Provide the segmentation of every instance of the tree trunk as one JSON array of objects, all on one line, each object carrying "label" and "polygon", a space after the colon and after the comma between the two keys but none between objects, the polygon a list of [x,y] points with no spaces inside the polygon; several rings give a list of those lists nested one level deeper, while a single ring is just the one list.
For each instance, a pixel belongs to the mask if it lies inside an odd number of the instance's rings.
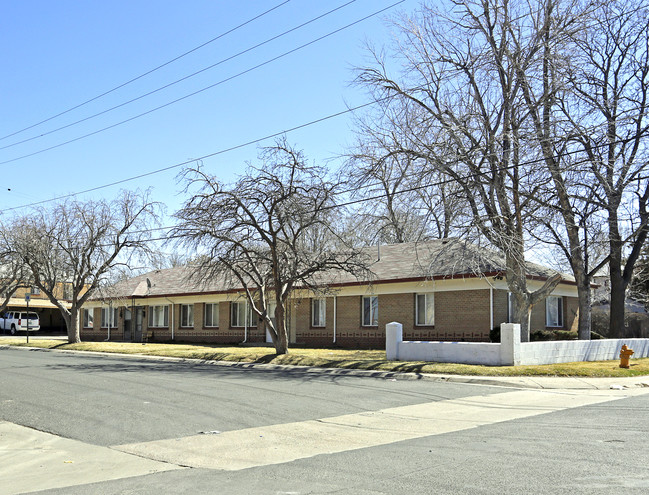
[{"label": "tree trunk", "polygon": [[506,263],[507,267],[506,276],[509,289],[514,296],[515,307],[514,308],[514,323],[519,323],[521,327],[521,342],[530,342],[530,332],[531,312],[534,305],[543,300],[550,295],[562,279],[561,274],[556,274],[546,280],[542,287],[531,293],[527,287],[527,278],[522,250],[517,251],[514,246],[507,252],[506,259]]},{"label": "tree trunk", "polygon": [[610,313],[609,334],[611,338],[623,338],[625,327],[625,311],[626,285],[619,271],[612,269],[610,275],[611,288],[610,295]]},{"label": "tree trunk", "polygon": [[590,278],[583,273],[578,278],[577,271],[572,270],[576,277],[576,279],[578,294],[578,308],[579,313],[578,318],[578,339],[583,340],[591,340],[592,322],[592,310],[591,312],[592,296],[590,286]]},{"label": "tree trunk", "polygon": [[67,327],[68,343],[80,343],[81,341],[80,337],[79,320],[79,308],[73,306],[70,310],[70,315],[63,315]]},{"label": "tree trunk", "polygon": [[275,312],[275,323],[277,334],[277,338],[275,342],[276,354],[281,355],[288,353],[288,342],[285,315],[284,301],[277,301],[277,304]]},{"label": "tree trunk", "polygon": [[513,310],[514,322],[519,323],[520,325],[521,342],[530,342],[530,324],[532,307],[529,303],[529,298],[523,294],[515,293],[514,296],[514,306]]}]

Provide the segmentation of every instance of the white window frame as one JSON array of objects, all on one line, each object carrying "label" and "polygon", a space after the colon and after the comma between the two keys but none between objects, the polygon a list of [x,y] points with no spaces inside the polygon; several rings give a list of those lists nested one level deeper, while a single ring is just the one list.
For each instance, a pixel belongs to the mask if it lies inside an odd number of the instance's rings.
[{"label": "white window frame", "polygon": [[94,309],[90,308],[85,308],[83,309],[82,318],[82,322],[83,328],[93,328],[94,320]]},{"label": "white window frame", "polygon": [[311,311],[311,327],[322,328],[326,327],[326,298],[323,297],[319,298],[312,298]]},{"label": "white window frame", "polygon": [[[415,300],[415,326],[435,326],[434,292],[428,292],[426,293],[417,293]],[[424,322],[420,321],[420,311],[421,297],[424,301]]]},{"label": "white window frame", "polygon": [[[219,328],[219,303],[205,303],[204,308],[204,327],[211,328]],[[208,308],[211,308],[211,318],[208,319]]]},{"label": "white window frame", "polygon": [[194,324],[194,304],[180,304],[180,328],[193,328]]},{"label": "white window frame", "polygon": [[[379,305],[378,296],[362,296],[362,327],[378,327],[378,317]],[[366,308],[366,301],[370,304],[367,304],[369,311]]]},{"label": "white window frame", "polygon": [[546,327],[551,328],[564,328],[563,302],[563,296],[548,296],[546,299]]},{"label": "white window frame", "polygon": [[154,306],[149,306],[148,311],[148,328],[169,328],[169,305],[156,305]]},{"label": "white window frame", "polygon": [[41,291],[39,287],[33,286],[30,289],[30,295],[40,295],[41,293]]},{"label": "white window frame", "polygon": [[[101,307],[101,328],[108,328],[110,325],[110,328],[117,328],[117,308],[107,307]],[[108,320],[110,314],[110,322]]]},{"label": "white window frame", "polygon": [[[230,304],[230,326],[233,328],[256,327],[257,323],[253,316],[253,311],[247,300],[245,301],[232,301]],[[235,319],[235,307],[237,308],[236,313],[236,322]],[[242,312],[241,308],[242,304],[244,308]],[[247,315],[247,321],[245,320]],[[242,319],[244,321],[238,321]]]}]

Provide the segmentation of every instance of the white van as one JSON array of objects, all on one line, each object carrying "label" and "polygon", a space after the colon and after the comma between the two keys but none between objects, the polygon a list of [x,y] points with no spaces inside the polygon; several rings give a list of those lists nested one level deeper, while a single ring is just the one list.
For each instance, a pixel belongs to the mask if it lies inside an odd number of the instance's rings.
[{"label": "white van", "polygon": [[15,334],[18,331],[26,331],[28,328],[28,319],[29,321],[29,331],[38,331],[40,328],[40,322],[38,314],[33,312],[19,311],[6,311],[0,318],[0,327],[4,330],[9,330],[11,334]]}]

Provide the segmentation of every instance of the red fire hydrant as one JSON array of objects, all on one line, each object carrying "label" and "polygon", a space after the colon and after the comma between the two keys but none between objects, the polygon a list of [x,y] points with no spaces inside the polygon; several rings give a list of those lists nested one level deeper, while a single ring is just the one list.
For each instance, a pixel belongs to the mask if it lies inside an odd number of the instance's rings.
[{"label": "red fire hydrant", "polygon": [[634,354],[633,350],[628,348],[627,345],[623,345],[621,349],[620,356],[620,363],[619,367],[622,368],[629,368],[629,360],[630,356]]}]

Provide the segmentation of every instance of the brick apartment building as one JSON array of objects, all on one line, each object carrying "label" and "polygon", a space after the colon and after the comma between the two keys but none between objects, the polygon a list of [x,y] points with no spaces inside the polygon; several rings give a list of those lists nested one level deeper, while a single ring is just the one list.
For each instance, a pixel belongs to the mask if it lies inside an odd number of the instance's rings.
[{"label": "brick apartment building", "polygon": [[[494,253],[457,240],[432,241],[372,247],[371,280],[358,280],[347,274],[333,274],[326,291],[321,294],[297,290],[291,297],[287,315],[290,342],[295,345],[361,348],[382,348],[385,344],[385,325],[392,321],[402,322],[405,340],[488,341],[490,329],[509,320],[511,311],[503,260]],[[109,298],[95,297],[84,306],[81,334],[83,340],[114,340],[141,341],[144,334],[154,341],[198,342],[231,344],[270,342],[262,323],[258,323],[239,288],[217,281],[200,286],[190,280],[191,268],[179,267],[151,272],[120,283],[113,287]],[[577,306],[576,287],[571,277],[566,275],[550,297],[533,308],[531,329],[571,329],[576,323]],[[530,290],[538,287],[555,272],[539,265],[528,263],[528,282]]]}]

